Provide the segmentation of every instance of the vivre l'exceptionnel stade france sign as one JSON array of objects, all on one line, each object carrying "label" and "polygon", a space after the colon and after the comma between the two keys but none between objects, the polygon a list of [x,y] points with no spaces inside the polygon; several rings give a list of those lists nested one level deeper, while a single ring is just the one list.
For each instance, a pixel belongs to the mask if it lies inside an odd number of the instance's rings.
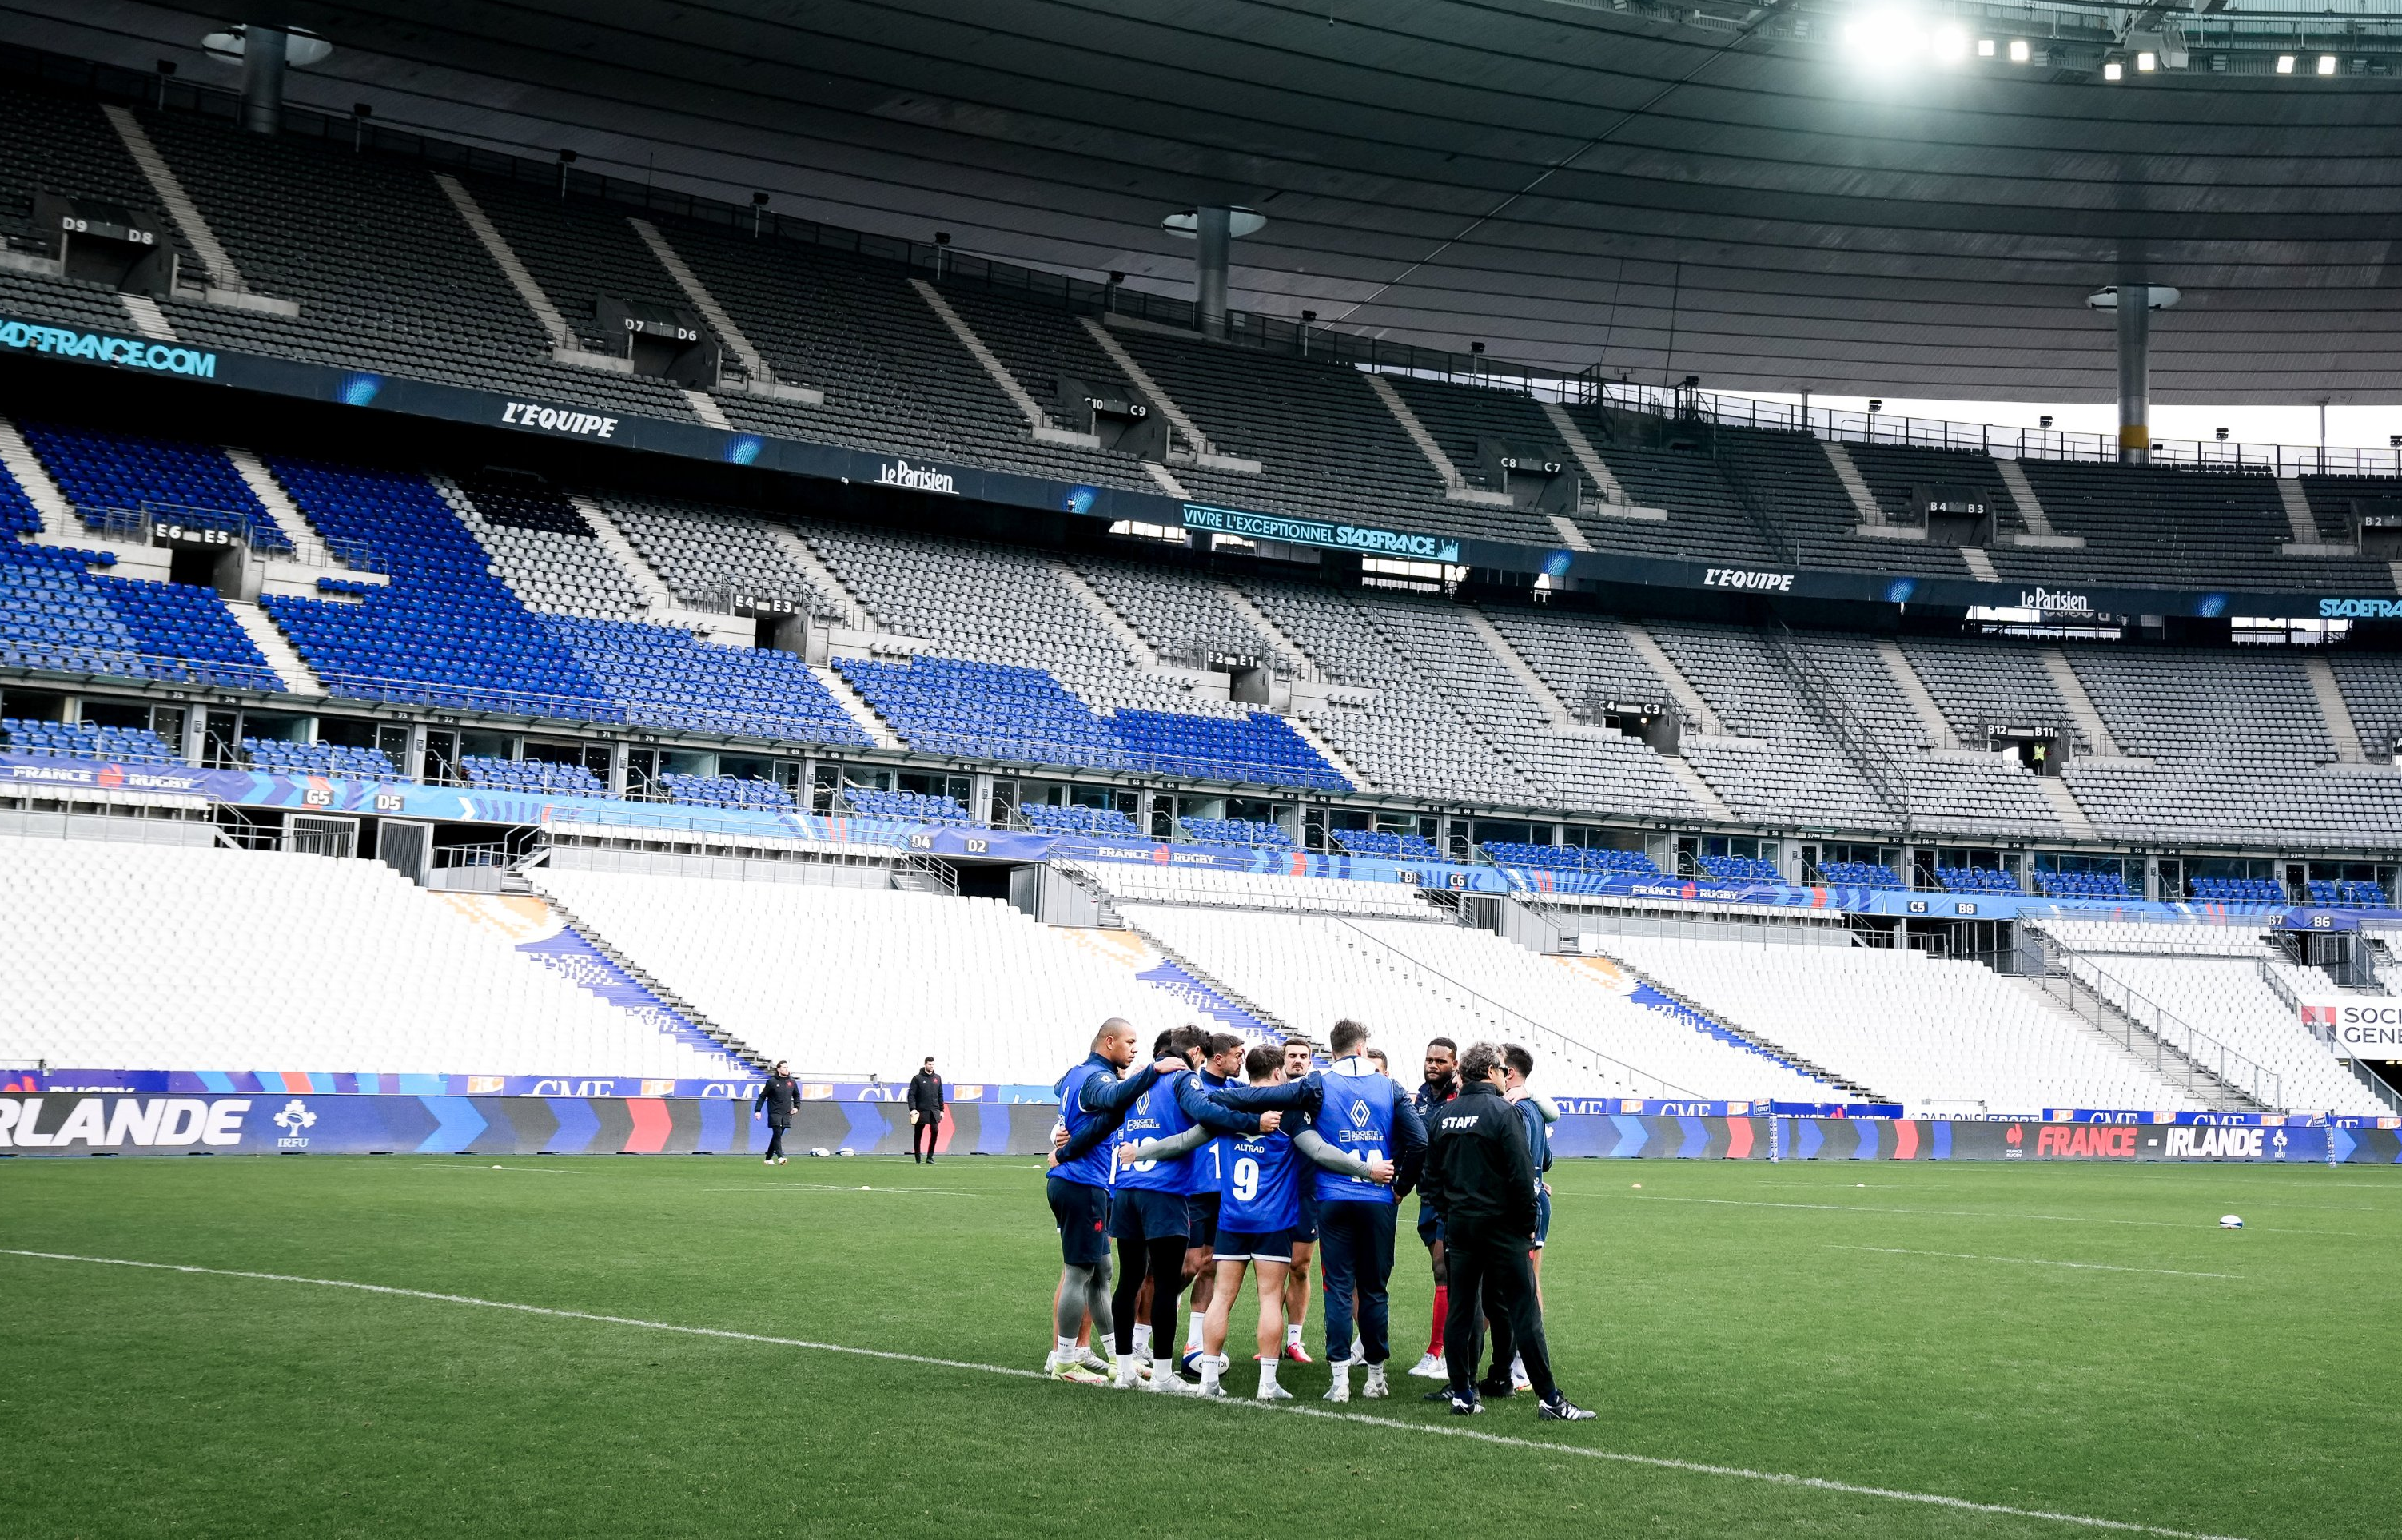
[{"label": "vivre l'exceptionnel stade france sign", "polygon": [[1183,526],[1188,529],[1229,534],[1250,539],[1456,565],[1461,546],[1456,539],[1402,532],[1377,528],[1267,515],[1187,503],[1182,506]]}]

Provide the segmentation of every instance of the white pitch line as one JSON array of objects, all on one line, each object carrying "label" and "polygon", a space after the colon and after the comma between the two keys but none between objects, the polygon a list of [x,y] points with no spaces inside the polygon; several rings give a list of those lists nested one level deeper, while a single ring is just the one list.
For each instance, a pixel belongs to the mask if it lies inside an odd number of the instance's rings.
[{"label": "white pitch line", "polygon": [[758,1183],[710,1184],[709,1190],[757,1190],[780,1188],[789,1189],[855,1193],[865,1192],[909,1195],[930,1194],[991,1197],[995,1189],[903,1189],[771,1181]]},{"label": "white pitch line", "polygon": [[1850,1245],[1829,1243],[1830,1248],[1894,1255],[1975,1260],[2096,1271],[2104,1271],[2241,1281],[2241,1275],[2085,1263],[2060,1260],[2003,1257],[1860,1245]]},{"label": "white pitch line", "polygon": [[[1955,1511],[2053,1522],[2085,1529],[2157,1536],[2168,1540],[2238,1540],[2234,1537],[2101,1518],[1976,1502],[1968,1499],[1538,1440],[1451,1424],[1414,1423],[1387,1417],[1229,1397],[1206,1404],[1321,1419],[1401,1432],[1455,1437],[1485,1444],[1656,1469],[1919,1505]],[[1024,1380],[1048,1380],[1036,1370],[720,1328],[683,1325],[359,1282],[0,1247],[0,1256],[316,1286],[712,1339],[781,1346]]]},{"label": "white pitch line", "polygon": [[569,1168],[531,1167],[511,1165],[483,1165],[455,1162],[424,1162],[413,1168],[473,1172],[499,1170],[580,1175],[589,1175],[589,1172]]}]

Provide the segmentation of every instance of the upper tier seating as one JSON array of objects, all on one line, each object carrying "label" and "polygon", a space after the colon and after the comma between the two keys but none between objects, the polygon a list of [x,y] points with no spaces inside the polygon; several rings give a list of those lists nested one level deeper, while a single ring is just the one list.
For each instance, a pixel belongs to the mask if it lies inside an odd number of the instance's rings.
[{"label": "upper tier seating", "polygon": [[762,779],[720,776],[704,776],[670,772],[658,777],[674,804],[789,812],[796,806],[790,791],[779,783]]},{"label": "upper tier seating", "polygon": [[62,493],[87,525],[99,526],[114,514],[146,512],[154,521],[248,535],[249,543],[262,550],[288,553],[293,544],[222,453],[201,447],[28,421],[21,425],[23,435]]},{"label": "upper tier seating", "polygon": [[[863,254],[904,249],[874,238],[770,218],[758,227],[725,207],[691,218],[600,197],[597,178],[530,159],[508,166],[442,144],[430,158],[353,150],[340,136],[245,134],[214,116],[129,107],[252,290],[299,303],[292,316],[172,297],[160,309],[186,343],[594,406],[606,411],[840,443],[898,459],[931,456],[1084,485],[1154,490],[1160,484],[1124,455],[1034,438],[1025,410],[991,378],[912,282],[938,293],[1041,416],[1064,375],[1104,385],[1126,374],[1049,288],[973,260],[927,269]],[[1460,501],[1356,367],[1135,327],[1111,327],[1111,335],[1223,452],[1259,461],[1256,475],[1180,462],[1162,471],[1196,502],[1553,545],[1558,530],[1529,511]],[[2056,538],[2036,549],[2010,543],[2036,530],[1984,454],[1851,444],[1846,450],[1887,519],[1905,517],[1913,483],[1969,483],[1995,502],[2002,540],[1986,556],[2005,583],[2166,582],[2188,587],[2242,587],[2270,571],[2298,592],[2389,592],[2383,564],[2342,556],[2284,556],[2296,532],[2271,477],[2250,470],[2145,467],[2022,457]],[[1753,566],[1788,559],[1793,543],[1820,563],[1961,577],[1962,557],[1943,547],[1854,538],[1857,516],[1818,445],[1802,434],[1722,426],[1716,449],[1644,447],[1625,411],[1588,401],[1565,408],[1634,502],[1670,511],[1665,524],[1580,516],[1577,525],[1593,547]],[[0,90],[0,107],[22,131],[0,151],[0,232],[30,244],[33,195],[46,186],[141,207],[157,197],[88,93],[18,86]],[[683,307],[689,300],[669,262],[699,282],[777,379],[822,388],[815,406],[743,390],[752,354],[728,346],[728,379],[704,395],[655,378],[560,363],[554,351],[618,352],[594,308],[601,295]],[[1500,436],[1566,453],[1552,418],[1520,391],[1394,374],[1386,380],[1467,482],[1478,439]],[[0,272],[0,301],[12,310],[94,329],[125,330],[121,299],[94,283]],[[2391,480],[2301,477],[2316,543],[2343,540],[2353,496],[2391,494]],[[540,313],[512,286],[444,183],[462,191],[542,295]],[[1764,540],[1720,467],[1733,466],[1781,536]],[[206,271],[183,231],[170,229],[189,276]]]},{"label": "upper tier seating", "polygon": [[858,816],[941,824],[964,824],[975,821],[965,806],[950,796],[907,791],[886,791],[846,787],[842,797]]},{"label": "upper tier seating", "polygon": [[182,763],[174,749],[148,729],[131,729],[11,718],[0,720],[0,735],[5,735],[6,750],[15,753],[143,763],[173,764]]},{"label": "upper tier seating", "polygon": [[1909,1113],[1980,1110],[2030,1115],[2055,1107],[2199,1109],[2198,1104],[2040,992],[1969,960],[1937,960],[1919,951],[1767,940],[1691,940],[1611,934],[1594,939],[1599,949],[1724,1020],[1903,1105]]},{"label": "upper tier seating", "polygon": [[1086,1052],[1099,1024],[1114,1015],[1133,1021],[1145,1046],[1155,1032],[1193,1018],[1189,1004],[996,900],[949,898],[912,892],[538,869],[531,878],[674,993],[770,1059],[786,1058],[800,1076],[900,1079],[930,1052],[952,1081],[1046,1085]]},{"label": "upper tier seating", "polygon": [[0,541],[0,662],[15,667],[272,691],[283,686],[214,591],[184,584],[104,576],[116,555]]},{"label": "upper tier seating", "polygon": [[603,722],[624,717],[583,667],[490,571],[485,552],[432,485],[417,476],[279,460],[269,469],[320,534],[350,542],[375,557],[392,582],[353,604],[268,595],[261,602],[335,694]]},{"label": "upper tier seating", "polygon": [[[528,956],[443,894],[420,889],[381,861],[101,842],[0,837],[0,889],[11,896],[11,945],[0,948],[0,1060],[88,1068],[715,1078],[746,1073],[725,1056],[604,1002]],[[128,966],[126,937],[142,937],[141,966]]]},{"label": "upper tier seating", "polygon": [[1864,887],[1873,890],[1907,890],[1909,886],[1893,868],[1872,862],[1836,860],[1820,863],[1819,870],[1821,881],[1829,885]]},{"label": "upper tier seating", "polygon": [[1283,849],[1291,848],[1293,842],[1291,834],[1279,825],[1259,820],[1225,818],[1212,818],[1187,816],[1179,820],[1185,837],[1194,842],[1239,845]]},{"label": "upper tier seating", "polygon": [[614,708],[629,722],[835,747],[864,747],[872,740],[800,657],[778,650],[718,645],[669,626],[546,614],[537,622],[612,699]]},{"label": "upper tier seating", "polygon": [[481,788],[548,795],[607,796],[607,784],[583,765],[529,760],[516,761],[473,755],[462,757],[458,764],[468,784]]},{"label": "upper tier seating", "polygon": [[401,778],[397,768],[380,749],[317,743],[300,743],[244,736],[240,745],[251,768],[274,774],[394,780]]}]

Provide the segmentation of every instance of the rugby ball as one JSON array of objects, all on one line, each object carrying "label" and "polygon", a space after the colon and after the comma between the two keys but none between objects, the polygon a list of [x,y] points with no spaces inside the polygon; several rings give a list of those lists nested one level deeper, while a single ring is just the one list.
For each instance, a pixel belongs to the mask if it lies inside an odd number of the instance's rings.
[{"label": "rugby ball", "polygon": [[842,1158],[849,1158],[855,1155],[854,1149],[849,1147],[842,1147],[835,1151],[836,1156]]},{"label": "rugby ball", "polygon": [[811,1148],[808,1153],[811,1158],[828,1158],[831,1152],[821,1148]]},{"label": "rugby ball", "polygon": [[2244,1221],[2239,1215],[2229,1214],[2221,1217],[2218,1222],[2220,1227],[2225,1230],[2239,1230],[2243,1228]]}]

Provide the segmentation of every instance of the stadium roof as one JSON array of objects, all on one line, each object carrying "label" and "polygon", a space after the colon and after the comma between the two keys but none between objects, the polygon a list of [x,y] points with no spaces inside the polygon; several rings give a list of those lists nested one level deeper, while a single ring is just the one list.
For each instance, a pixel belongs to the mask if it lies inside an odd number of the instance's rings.
[{"label": "stadium roof", "polygon": [[[2242,1],[2208,14],[2000,0],[1926,0],[1927,24],[1964,28],[1967,56],[1870,68],[1834,0],[1789,0],[1762,8],[1589,0],[717,0],[672,6],[562,0],[299,0],[250,14],[322,32],[335,55],[292,80],[294,100],[525,153],[573,147],[582,165],[740,199],[766,188],[780,211],[922,240],[940,227],[965,250],[1182,294],[1193,248],[1159,229],[1162,215],[1207,200],[1249,205],[1269,222],[1236,249],[1236,306],[1426,344],[1655,382],[1695,374],[1712,388],[1990,399],[2103,399],[2114,388],[2112,324],[2082,301],[2133,263],[2185,297],[2154,329],[2154,396],[2164,401],[2284,403],[2402,400],[2402,333],[2392,269],[2402,199],[2402,89],[2381,6],[2304,17]],[[14,11],[21,41],[143,68],[164,57],[200,78],[229,79],[197,46],[226,14],[112,0],[31,0]],[[2148,27],[2188,51],[2185,67],[2136,74],[2128,26]]]}]

